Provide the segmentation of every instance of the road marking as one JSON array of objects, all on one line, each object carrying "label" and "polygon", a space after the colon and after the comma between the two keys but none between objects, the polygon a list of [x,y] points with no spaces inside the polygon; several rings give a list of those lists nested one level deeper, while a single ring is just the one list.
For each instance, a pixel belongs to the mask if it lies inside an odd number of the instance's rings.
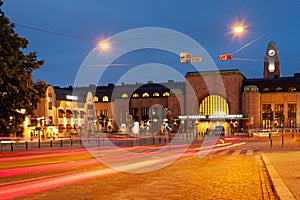
[{"label": "road marking", "polygon": [[247,153],[244,155],[253,155],[254,154],[254,150],[247,150]]},{"label": "road marking", "polygon": [[239,155],[241,152],[241,150],[236,150],[230,155]]},{"label": "road marking", "polygon": [[222,152],[217,155],[225,155],[231,150],[223,150]]}]

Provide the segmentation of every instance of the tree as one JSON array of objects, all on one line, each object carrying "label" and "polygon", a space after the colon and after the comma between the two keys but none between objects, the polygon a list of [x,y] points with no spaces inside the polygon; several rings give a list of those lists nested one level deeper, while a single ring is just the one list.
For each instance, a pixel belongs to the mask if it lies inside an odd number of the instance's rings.
[{"label": "tree", "polygon": [[0,0],[0,136],[6,136],[10,134],[20,132],[22,123],[25,119],[26,115],[31,115],[40,98],[44,97],[46,89],[46,84],[42,81],[34,82],[32,76],[32,72],[40,67],[45,62],[42,60],[37,60],[36,52],[32,52],[26,55],[20,50],[27,48],[28,42],[25,38],[22,38],[14,31],[15,25],[10,22],[1,9],[3,2]]}]

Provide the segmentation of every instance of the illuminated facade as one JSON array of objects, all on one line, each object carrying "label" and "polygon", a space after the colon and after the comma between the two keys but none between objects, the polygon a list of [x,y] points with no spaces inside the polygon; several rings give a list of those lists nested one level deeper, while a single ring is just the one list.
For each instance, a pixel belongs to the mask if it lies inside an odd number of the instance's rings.
[{"label": "illuminated facade", "polygon": [[208,128],[213,128],[218,125],[224,126],[227,133],[237,132],[241,130],[267,128],[300,128],[300,74],[295,73],[293,77],[280,77],[280,62],[277,48],[275,42],[270,42],[266,51],[264,66],[263,78],[247,79],[238,69],[195,72],[187,72],[185,82],[175,82],[171,80],[165,83],[157,83],[149,82],[145,84],[125,84],[119,85],[109,84],[105,86],[90,86],[82,89],[81,95],[74,95],[74,88],[48,87],[46,97],[41,100],[35,113],[26,124],[27,131],[26,135],[31,135],[28,133],[43,129],[43,136],[67,136],[73,133],[87,134],[102,131],[107,132],[128,129],[134,121],[145,122],[150,122],[153,130],[159,131],[162,123],[166,121],[183,126],[185,131],[191,127],[195,130],[204,131]]}]

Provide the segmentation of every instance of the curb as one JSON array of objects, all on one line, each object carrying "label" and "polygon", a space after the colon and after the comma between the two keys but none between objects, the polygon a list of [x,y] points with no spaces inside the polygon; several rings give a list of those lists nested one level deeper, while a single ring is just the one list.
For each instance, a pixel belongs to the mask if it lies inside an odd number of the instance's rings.
[{"label": "curb", "polygon": [[275,192],[279,198],[279,199],[283,199],[285,200],[287,199],[296,200],[296,199],[284,182],[283,180],[274,167],[267,157],[264,153],[261,153],[261,156],[264,163],[267,169],[269,175],[271,179],[274,189]]}]

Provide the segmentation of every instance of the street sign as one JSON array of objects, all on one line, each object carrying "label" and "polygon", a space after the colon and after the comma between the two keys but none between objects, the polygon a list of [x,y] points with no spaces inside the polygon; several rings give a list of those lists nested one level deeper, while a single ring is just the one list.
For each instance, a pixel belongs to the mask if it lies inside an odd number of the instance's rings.
[{"label": "street sign", "polygon": [[191,62],[202,62],[202,57],[191,57]]},{"label": "street sign", "polygon": [[165,128],[168,133],[169,131],[169,133],[173,130],[173,126],[171,124],[167,124]]},{"label": "street sign", "polygon": [[184,52],[180,53],[180,62],[183,63],[190,62],[191,60],[191,53],[187,52]]},{"label": "street sign", "polygon": [[221,56],[220,54],[220,58],[221,62],[223,60],[231,60],[232,58],[232,54],[222,54]]}]

